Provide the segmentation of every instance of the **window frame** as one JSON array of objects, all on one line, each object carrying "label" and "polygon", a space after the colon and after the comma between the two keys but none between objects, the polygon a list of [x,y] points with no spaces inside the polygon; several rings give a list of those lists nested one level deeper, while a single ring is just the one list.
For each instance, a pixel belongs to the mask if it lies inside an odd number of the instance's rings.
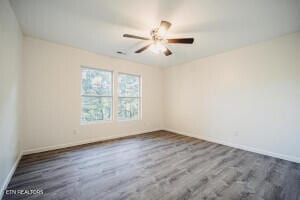
[{"label": "window frame", "polygon": [[[114,119],[114,71],[112,70],[100,68],[87,66],[80,66],[80,104],[80,123],[81,125],[99,123],[112,122]],[[111,96],[105,95],[90,95],[82,94],[81,88],[82,86],[82,70],[84,69],[93,70],[106,72],[110,72],[111,74]],[[87,121],[83,121],[81,120],[82,108],[82,97],[100,97],[98,98],[105,97],[110,97],[111,99],[111,119],[105,120],[99,120]]]},{"label": "window frame", "polygon": [[[117,102],[116,107],[118,107],[119,99],[120,98],[138,98],[139,102],[138,114],[138,118],[136,119],[119,119],[118,114],[118,112],[117,111],[116,117],[117,121],[123,122],[126,121],[137,121],[142,120],[142,76],[140,74],[136,74],[123,72],[118,72],[117,75],[117,96],[116,94]],[[119,86],[119,76],[120,74],[132,76],[138,77],[139,79],[139,93],[138,97],[119,96],[119,90],[118,92]],[[118,109],[115,110],[119,111]]]}]

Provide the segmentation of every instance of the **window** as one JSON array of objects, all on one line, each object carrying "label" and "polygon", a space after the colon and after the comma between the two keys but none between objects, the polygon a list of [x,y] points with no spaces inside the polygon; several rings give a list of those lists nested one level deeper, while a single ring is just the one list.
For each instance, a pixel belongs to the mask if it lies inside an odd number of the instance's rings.
[{"label": "window", "polygon": [[119,73],[118,80],[118,119],[121,120],[130,120],[139,119],[140,117],[140,76],[121,73]]},{"label": "window", "polygon": [[108,120],[112,120],[112,113],[113,91],[112,87],[113,85],[112,76],[112,72],[110,71],[101,70],[82,67],[81,70],[81,122],[87,122]]}]

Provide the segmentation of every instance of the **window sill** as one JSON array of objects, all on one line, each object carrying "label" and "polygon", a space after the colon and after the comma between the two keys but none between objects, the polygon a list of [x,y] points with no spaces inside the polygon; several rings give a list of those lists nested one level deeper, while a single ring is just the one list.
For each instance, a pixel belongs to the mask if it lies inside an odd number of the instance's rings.
[{"label": "window sill", "polygon": [[80,125],[85,125],[98,124],[107,123],[111,123],[114,121],[112,120],[100,120],[102,121],[98,121],[84,122],[80,122]]},{"label": "window sill", "polygon": [[115,120],[118,122],[122,122],[135,121],[141,121],[143,119],[125,119],[123,120]]}]

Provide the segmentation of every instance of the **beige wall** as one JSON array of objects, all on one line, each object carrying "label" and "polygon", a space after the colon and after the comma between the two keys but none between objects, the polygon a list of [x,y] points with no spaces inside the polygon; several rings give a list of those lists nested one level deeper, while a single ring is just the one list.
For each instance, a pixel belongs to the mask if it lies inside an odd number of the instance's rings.
[{"label": "beige wall", "polygon": [[[24,86],[24,97],[23,99],[25,115],[23,119],[24,130],[23,133],[24,149],[26,153],[34,152],[72,144],[76,144],[139,133],[163,129],[162,108],[162,69],[156,68],[119,59],[103,56],[89,52],[28,37],[24,37],[24,66],[26,69],[24,72],[25,79]],[[81,79],[80,67],[81,65],[105,69],[114,70],[116,76],[116,72],[122,72],[138,74],[142,75],[142,120],[132,121],[122,121],[102,122],[85,125],[80,125],[80,89]],[[115,85],[115,95],[116,93],[116,83]]]},{"label": "beige wall", "polygon": [[[9,1],[5,0],[0,0],[0,81],[1,79],[0,88],[0,194],[9,180],[9,176],[13,173],[12,168],[14,168],[15,163],[20,153],[19,136],[19,122],[20,110],[19,101],[20,79],[22,52],[22,34],[21,32],[15,16],[10,6]],[[1,193],[0,195],[1,200]]]},{"label": "beige wall", "polygon": [[165,125],[166,129],[225,144],[300,162],[300,148],[299,144],[300,138],[300,32],[258,44],[198,60],[183,65],[167,68],[164,72],[165,87],[164,91]]},{"label": "beige wall", "polygon": [[[183,65],[171,67],[163,70],[127,61],[99,55],[89,52],[28,37],[24,37],[24,65],[26,69],[24,73],[24,96],[23,100],[25,115],[22,121],[24,129],[23,136],[25,154],[33,152],[93,141],[162,129],[166,129],[228,145],[299,162],[300,152],[297,142],[300,138],[298,120],[300,112],[299,100],[300,71],[300,59],[299,50],[300,32],[269,41],[198,60]],[[80,126],[80,65],[82,65],[130,73],[142,74],[143,83],[143,117],[142,121],[108,122],[103,122]]]}]

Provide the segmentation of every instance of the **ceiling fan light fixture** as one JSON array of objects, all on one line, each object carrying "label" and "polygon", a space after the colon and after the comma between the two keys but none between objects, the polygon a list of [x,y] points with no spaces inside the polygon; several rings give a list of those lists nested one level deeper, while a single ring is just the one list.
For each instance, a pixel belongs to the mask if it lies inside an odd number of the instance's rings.
[{"label": "ceiling fan light fixture", "polygon": [[163,53],[167,51],[167,49],[163,44],[162,46],[161,42],[157,42],[153,43],[149,48],[151,52],[152,51],[154,53],[158,54]]},{"label": "ceiling fan light fixture", "polygon": [[165,27],[161,27],[157,32],[157,34],[158,36],[163,38],[165,36],[167,32],[167,28]]}]

